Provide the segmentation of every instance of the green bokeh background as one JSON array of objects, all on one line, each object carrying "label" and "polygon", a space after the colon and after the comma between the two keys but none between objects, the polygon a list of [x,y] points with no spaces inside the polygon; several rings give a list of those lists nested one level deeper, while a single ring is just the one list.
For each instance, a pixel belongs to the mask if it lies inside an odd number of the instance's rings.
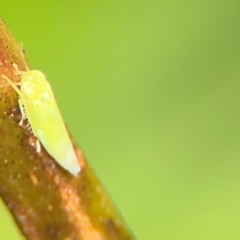
[{"label": "green bokeh background", "polygon": [[[191,240],[240,240],[240,54],[240,0],[224,1],[220,0],[186,1],[135,0],[51,1],[44,0],[38,1],[9,0],[1,4],[1,14],[18,40],[22,41],[32,66],[44,72],[51,83],[64,118],[72,134],[83,150],[88,159],[138,239]],[[0,211],[0,239],[22,239],[2,203]]]}]

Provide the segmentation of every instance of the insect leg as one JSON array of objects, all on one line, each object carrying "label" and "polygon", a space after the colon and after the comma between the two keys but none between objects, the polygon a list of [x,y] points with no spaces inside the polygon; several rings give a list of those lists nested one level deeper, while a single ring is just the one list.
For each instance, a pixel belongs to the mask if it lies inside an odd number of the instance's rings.
[{"label": "insect leg", "polygon": [[20,97],[21,95],[21,93],[18,87],[16,86],[19,85],[20,85],[20,83],[16,83],[11,80],[4,74],[2,74],[2,78],[6,80],[9,84],[9,85],[13,87],[15,91],[19,94]]},{"label": "insect leg", "polygon": [[24,119],[27,119],[26,113],[24,107],[23,103],[22,103],[21,99],[18,99],[20,110],[22,117],[19,123],[20,126],[22,126]]},{"label": "insect leg", "polygon": [[41,144],[38,138],[36,141],[36,150],[39,154],[41,151]]},{"label": "insect leg", "polygon": [[[12,65],[15,69],[17,71],[17,75],[20,76],[21,76],[27,72],[25,71],[23,71],[19,70],[18,65],[16,63],[12,63]],[[25,63],[25,62],[24,61],[24,63]]]},{"label": "insect leg", "polygon": [[[24,105],[21,100],[20,98],[18,101],[19,102],[19,106],[22,117],[19,123],[20,126],[22,126],[24,119],[27,119],[27,115],[25,110]],[[36,140],[36,150],[39,154],[41,151],[41,144],[38,138]],[[37,137],[29,121],[27,125],[27,126],[30,131],[32,131],[33,135],[36,137]]]}]

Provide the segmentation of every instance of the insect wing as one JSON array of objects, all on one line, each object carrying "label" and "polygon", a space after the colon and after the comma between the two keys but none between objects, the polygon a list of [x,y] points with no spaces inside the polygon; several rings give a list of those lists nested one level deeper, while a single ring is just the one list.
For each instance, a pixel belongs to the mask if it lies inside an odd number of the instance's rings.
[{"label": "insect wing", "polygon": [[70,172],[75,175],[80,171],[80,167],[70,139],[64,123],[57,105],[54,97],[52,92],[51,100],[49,104],[40,104],[35,101],[22,101],[29,121],[34,133],[36,134],[36,136],[41,142],[49,154],[64,168]]}]

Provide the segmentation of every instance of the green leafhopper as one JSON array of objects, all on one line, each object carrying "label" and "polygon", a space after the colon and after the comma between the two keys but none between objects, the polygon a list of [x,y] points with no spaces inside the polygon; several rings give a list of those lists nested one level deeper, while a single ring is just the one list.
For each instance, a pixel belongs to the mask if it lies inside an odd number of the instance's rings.
[{"label": "green leafhopper", "polygon": [[[21,77],[21,81],[19,83],[15,83],[4,75],[1,76],[12,86],[19,96],[19,102],[22,118],[27,118],[34,134],[39,140],[48,152],[57,162],[61,166],[75,176],[81,169],[74,150],[68,133],[59,110],[53,93],[51,87],[44,74],[38,70],[29,70],[25,72],[16,70]],[[16,86],[20,84],[20,88]]]}]

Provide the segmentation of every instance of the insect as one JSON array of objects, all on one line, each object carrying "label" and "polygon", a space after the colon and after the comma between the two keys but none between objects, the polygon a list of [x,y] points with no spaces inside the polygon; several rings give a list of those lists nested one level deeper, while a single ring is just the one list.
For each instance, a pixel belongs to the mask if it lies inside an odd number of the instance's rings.
[{"label": "insect", "polygon": [[[22,117],[21,123],[24,118],[27,118],[34,135],[38,138],[47,151],[57,162],[61,166],[75,176],[81,169],[74,150],[69,136],[57,105],[55,98],[50,85],[45,76],[40,70],[28,70],[24,72],[20,71],[21,81],[17,84],[15,83],[4,75],[1,76],[12,86],[19,96],[19,104]],[[20,88],[16,86],[20,84]]]}]

